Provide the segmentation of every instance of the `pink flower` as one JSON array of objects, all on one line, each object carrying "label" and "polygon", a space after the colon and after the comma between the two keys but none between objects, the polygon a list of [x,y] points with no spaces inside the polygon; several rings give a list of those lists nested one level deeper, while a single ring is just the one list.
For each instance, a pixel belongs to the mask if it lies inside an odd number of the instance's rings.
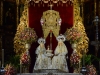
[{"label": "pink flower", "polygon": [[21,64],[28,65],[30,62],[30,58],[27,52],[24,52],[21,56],[20,60]]},{"label": "pink flower", "polygon": [[80,57],[77,52],[73,52],[71,55],[70,60],[71,65],[75,67],[79,67],[78,66],[80,60]]},{"label": "pink flower", "polygon": [[16,73],[16,70],[13,65],[9,64],[7,64],[5,68],[6,71],[4,75],[16,75],[17,71]]},{"label": "pink flower", "polygon": [[87,72],[86,75],[97,75],[96,70],[96,68],[92,65],[87,65],[86,68],[87,68]]},{"label": "pink flower", "polygon": [[26,28],[21,32],[20,33],[18,36],[19,38],[19,40],[23,41],[21,42],[31,43],[37,39],[37,37],[36,33],[33,28],[28,28],[30,27]]},{"label": "pink flower", "polygon": [[73,28],[68,29],[65,34],[66,35],[66,39],[69,41],[71,42],[69,43],[75,43],[80,41],[81,37],[82,37],[80,31],[79,33],[79,29],[78,31],[77,29],[73,27]]}]

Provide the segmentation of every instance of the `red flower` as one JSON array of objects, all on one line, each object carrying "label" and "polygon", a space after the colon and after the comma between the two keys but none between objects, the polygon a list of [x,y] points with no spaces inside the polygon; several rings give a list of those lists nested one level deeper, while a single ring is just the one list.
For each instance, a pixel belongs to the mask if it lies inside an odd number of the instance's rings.
[{"label": "red flower", "polygon": [[22,42],[31,43],[37,39],[37,37],[36,33],[33,28],[28,28],[30,27],[26,28],[18,35],[19,38]]},{"label": "red flower", "polygon": [[80,41],[80,40],[82,36],[80,35],[82,35],[79,30],[73,27],[69,29],[68,28],[65,34],[66,35],[66,39],[69,41],[71,42],[69,43],[75,43],[79,41]]},{"label": "red flower", "polygon": [[92,65],[87,65],[86,68],[87,68],[87,72],[86,75],[97,75],[96,70],[96,68]]},{"label": "red flower", "polygon": [[78,61],[80,61],[80,57],[77,52],[73,52],[71,55],[70,60],[71,65],[74,67],[78,67],[80,62]]},{"label": "red flower", "polygon": [[9,64],[7,64],[5,68],[5,74],[3,75],[16,75],[17,71],[16,73],[16,70],[13,65]]},{"label": "red flower", "polygon": [[25,52],[21,55],[20,62],[21,64],[28,65],[30,62],[30,58],[27,52]]}]

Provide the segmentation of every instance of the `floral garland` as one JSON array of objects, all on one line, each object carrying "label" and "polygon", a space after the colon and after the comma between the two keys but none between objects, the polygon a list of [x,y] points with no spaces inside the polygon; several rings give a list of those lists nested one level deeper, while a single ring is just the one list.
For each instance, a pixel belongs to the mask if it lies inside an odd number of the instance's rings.
[{"label": "floral garland", "polygon": [[96,68],[92,65],[87,65],[86,68],[87,68],[87,72],[86,75],[97,75],[96,70]]},{"label": "floral garland", "polygon": [[28,53],[27,52],[23,52],[25,53],[22,53],[20,60],[20,64],[25,65],[29,65],[30,61],[30,58]]},{"label": "floral garland", "polygon": [[73,52],[71,55],[70,60],[71,66],[75,67],[73,68],[78,68],[80,61],[81,58],[80,57],[77,52]]},{"label": "floral garland", "polygon": [[79,30],[74,27],[73,27],[69,29],[68,28],[65,34],[66,35],[66,39],[69,41],[70,41],[71,44],[79,42],[82,36],[82,35]]},{"label": "floral garland", "polygon": [[53,3],[58,3],[59,0],[53,0]]},{"label": "floral garland", "polygon": [[37,37],[36,33],[33,28],[27,27],[23,30],[22,29],[22,33],[21,31],[20,34],[18,36],[22,43],[23,42],[31,44],[33,41],[36,41]]},{"label": "floral garland", "polygon": [[36,3],[38,3],[42,0],[32,0]]},{"label": "floral garland", "polygon": [[67,3],[69,1],[67,0],[61,0],[63,4],[64,3]]},{"label": "floral garland", "polygon": [[4,69],[5,69],[5,74],[3,75],[16,75],[17,71],[16,73],[16,70],[13,65],[9,64],[8,63]]},{"label": "floral garland", "polygon": [[33,1],[36,3],[42,2],[47,3],[52,2],[53,3],[57,3],[61,1],[63,3],[71,2],[72,3],[75,1],[73,0],[30,0]]}]

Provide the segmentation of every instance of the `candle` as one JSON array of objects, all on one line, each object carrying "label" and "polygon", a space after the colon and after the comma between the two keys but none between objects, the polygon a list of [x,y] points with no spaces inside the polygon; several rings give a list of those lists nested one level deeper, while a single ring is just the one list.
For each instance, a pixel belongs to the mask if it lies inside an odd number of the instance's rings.
[{"label": "candle", "polygon": [[4,49],[2,49],[2,68],[4,64]]}]

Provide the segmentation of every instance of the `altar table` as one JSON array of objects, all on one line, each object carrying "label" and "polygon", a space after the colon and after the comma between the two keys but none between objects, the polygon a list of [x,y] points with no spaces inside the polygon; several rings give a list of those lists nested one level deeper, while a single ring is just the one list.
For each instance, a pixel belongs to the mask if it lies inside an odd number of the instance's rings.
[{"label": "altar table", "polygon": [[40,69],[42,70],[37,70],[35,71],[34,69],[33,73],[19,73],[16,75],[83,75],[80,73],[69,73],[56,69]]},{"label": "altar table", "polygon": [[20,73],[16,75],[83,75],[80,73],[51,73],[53,74],[45,73]]}]

